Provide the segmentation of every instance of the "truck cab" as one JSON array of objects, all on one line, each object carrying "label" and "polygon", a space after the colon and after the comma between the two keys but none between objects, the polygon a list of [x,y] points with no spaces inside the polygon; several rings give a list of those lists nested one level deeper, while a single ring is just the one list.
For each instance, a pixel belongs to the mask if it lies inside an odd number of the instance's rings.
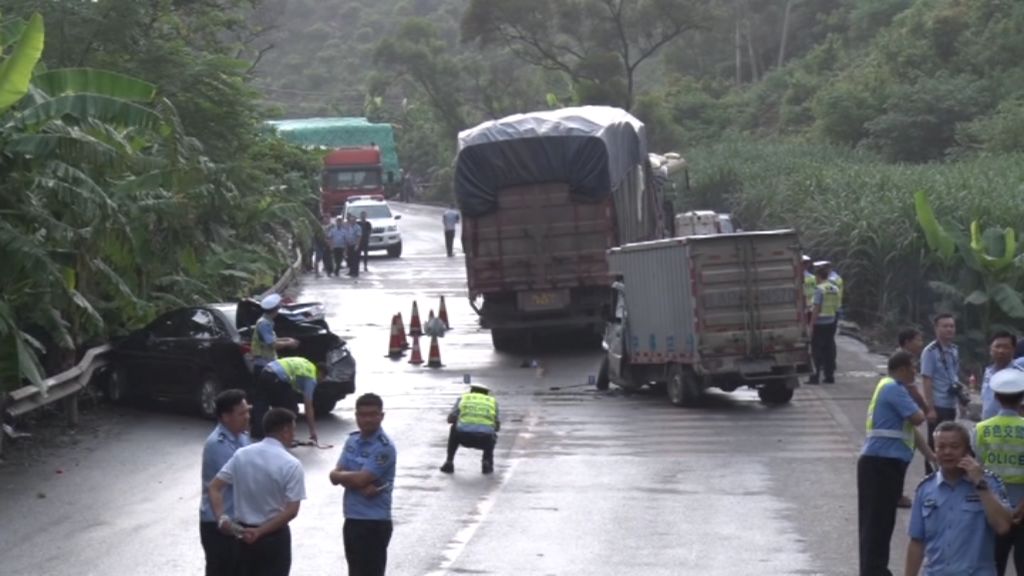
[{"label": "truck cab", "polygon": [[385,192],[380,150],[374,146],[345,148],[333,150],[326,154],[323,160],[323,167],[321,175],[321,206],[322,214],[333,217],[343,213],[347,200],[351,197],[362,195],[378,195],[382,197]]}]

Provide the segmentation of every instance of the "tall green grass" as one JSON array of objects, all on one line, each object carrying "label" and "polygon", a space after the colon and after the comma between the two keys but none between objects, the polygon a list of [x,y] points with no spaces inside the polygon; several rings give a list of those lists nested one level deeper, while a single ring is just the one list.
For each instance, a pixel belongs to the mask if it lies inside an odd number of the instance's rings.
[{"label": "tall green grass", "polygon": [[691,151],[687,156],[693,188],[690,193],[680,192],[676,204],[683,209],[714,209],[732,212],[745,229],[795,228],[799,233],[804,250],[815,259],[832,259],[846,282],[845,301],[853,316],[863,321],[887,323],[920,322],[931,312],[935,297],[928,288],[928,280],[944,280],[930,264],[929,252],[914,216],[913,193],[925,189],[940,221],[966,229],[972,219],[980,219],[983,224],[1024,228],[1024,155],[981,157],[947,164],[891,165],[868,153],[814,144],[752,141],[731,141]]}]

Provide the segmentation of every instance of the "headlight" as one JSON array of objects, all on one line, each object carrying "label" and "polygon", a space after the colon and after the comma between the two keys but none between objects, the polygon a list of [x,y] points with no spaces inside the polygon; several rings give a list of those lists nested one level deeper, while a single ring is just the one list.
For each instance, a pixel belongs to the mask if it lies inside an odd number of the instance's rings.
[{"label": "headlight", "polygon": [[386,231],[389,232],[397,232],[398,228],[398,226],[396,225],[391,225],[387,227]]}]

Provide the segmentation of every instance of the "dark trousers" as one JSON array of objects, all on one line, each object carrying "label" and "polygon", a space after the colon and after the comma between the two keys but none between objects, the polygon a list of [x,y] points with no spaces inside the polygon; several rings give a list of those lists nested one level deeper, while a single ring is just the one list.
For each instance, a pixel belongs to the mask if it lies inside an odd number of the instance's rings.
[{"label": "dark trousers", "polygon": [[469,448],[479,449],[483,451],[482,461],[493,463],[493,454],[496,442],[496,434],[482,433],[462,432],[458,431],[457,427],[454,423],[450,429],[447,451],[447,461],[452,463],[460,445]]},{"label": "dark trousers", "polygon": [[359,275],[360,251],[358,246],[348,247],[346,252],[346,256],[349,270],[348,275],[354,277],[358,277]]},{"label": "dark trousers", "polygon": [[328,274],[338,275],[344,261],[346,251],[344,247],[336,247],[331,249],[332,265],[328,270],[329,270]]},{"label": "dark trousers", "polygon": [[1005,536],[997,536],[996,545],[996,553],[997,575],[1002,576],[1005,574],[1007,568],[1011,550],[1012,548],[1015,570],[1018,575],[1024,575],[1024,527],[1015,524],[1011,529],[1010,533]]},{"label": "dark trousers", "polygon": [[862,456],[858,460],[857,473],[860,576],[893,576],[888,567],[890,552],[890,543],[895,524],[898,502],[900,497],[907,463],[899,459],[870,456]]},{"label": "dark trousers", "polygon": [[289,527],[286,526],[271,534],[264,536],[252,544],[239,543],[241,576],[286,576],[290,573],[291,559],[291,540]]},{"label": "dark trousers", "polygon": [[261,439],[265,436],[262,424],[263,417],[271,407],[281,407],[289,409],[294,413],[298,413],[298,404],[294,392],[288,383],[280,379],[274,371],[264,369],[259,373],[253,393],[253,405],[251,417],[251,438],[256,439]]},{"label": "dark trousers", "polygon": [[[934,431],[939,424],[946,421],[954,421],[956,418],[956,408],[951,408],[935,407],[938,417],[935,423],[928,422],[927,429],[927,441],[929,446],[934,450]],[[929,462],[925,460],[925,470],[928,475],[934,470]]]},{"label": "dark trousers", "polygon": [[343,538],[349,576],[385,576],[387,561],[387,550],[393,531],[392,520],[376,520],[346,519],[343,528]]},{"label": "dark trousers", "polygon": [[361,245],[359,251],[360,260],[362,261],[364,271],[368,271],[368,245]]},{"label": "dark trousers", "polygon": [[200,535],[206,561],[205,576],[237,576],[238,572],[239,548],[239,541],[234,537],[225,535],[219,531],[215,522],[200,522]]},{"label": "dark trousers", "polygon": [[445,241],[447,256],[451,257],[454,255],[453,252],[455,230],[445,230]]},{"label": "dark trousers", "polygon": [[333,271],[333,258],[332,249],[326,246],[321,253],[321,257],[323,265],[323,270],[327,275],[331,275]]},{"label": "dark trousers", "polygon": [[814,367],[814,374],[813,379],[817,380],[823,371],[826,382],[834,380],[836,357],[836,347],[835,340],[836,326],[833,322],[829,324],[817,324],[813,325],[811,344]]}]

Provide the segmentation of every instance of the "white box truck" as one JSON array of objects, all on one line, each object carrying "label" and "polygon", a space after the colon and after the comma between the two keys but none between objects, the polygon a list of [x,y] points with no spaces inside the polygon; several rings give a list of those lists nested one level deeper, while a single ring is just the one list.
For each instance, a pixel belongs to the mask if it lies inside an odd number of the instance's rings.
[{"label": "white box truck", "polygon": [[649,385],[665,385],[670,400],[677,405],[693,405],[708,387],[731,391],[744,386],[756,388],[763,403],[788,403],[801,375],[810,372],[809,341],[802,288],[803,275],[797,234],[791,230],[690,236],[625,245],[609,250],[610,270],[616,279],[614,316],[606,326],[603,344],[606,352],[596,384],[604,390],[611,382],[627,390]]}]

